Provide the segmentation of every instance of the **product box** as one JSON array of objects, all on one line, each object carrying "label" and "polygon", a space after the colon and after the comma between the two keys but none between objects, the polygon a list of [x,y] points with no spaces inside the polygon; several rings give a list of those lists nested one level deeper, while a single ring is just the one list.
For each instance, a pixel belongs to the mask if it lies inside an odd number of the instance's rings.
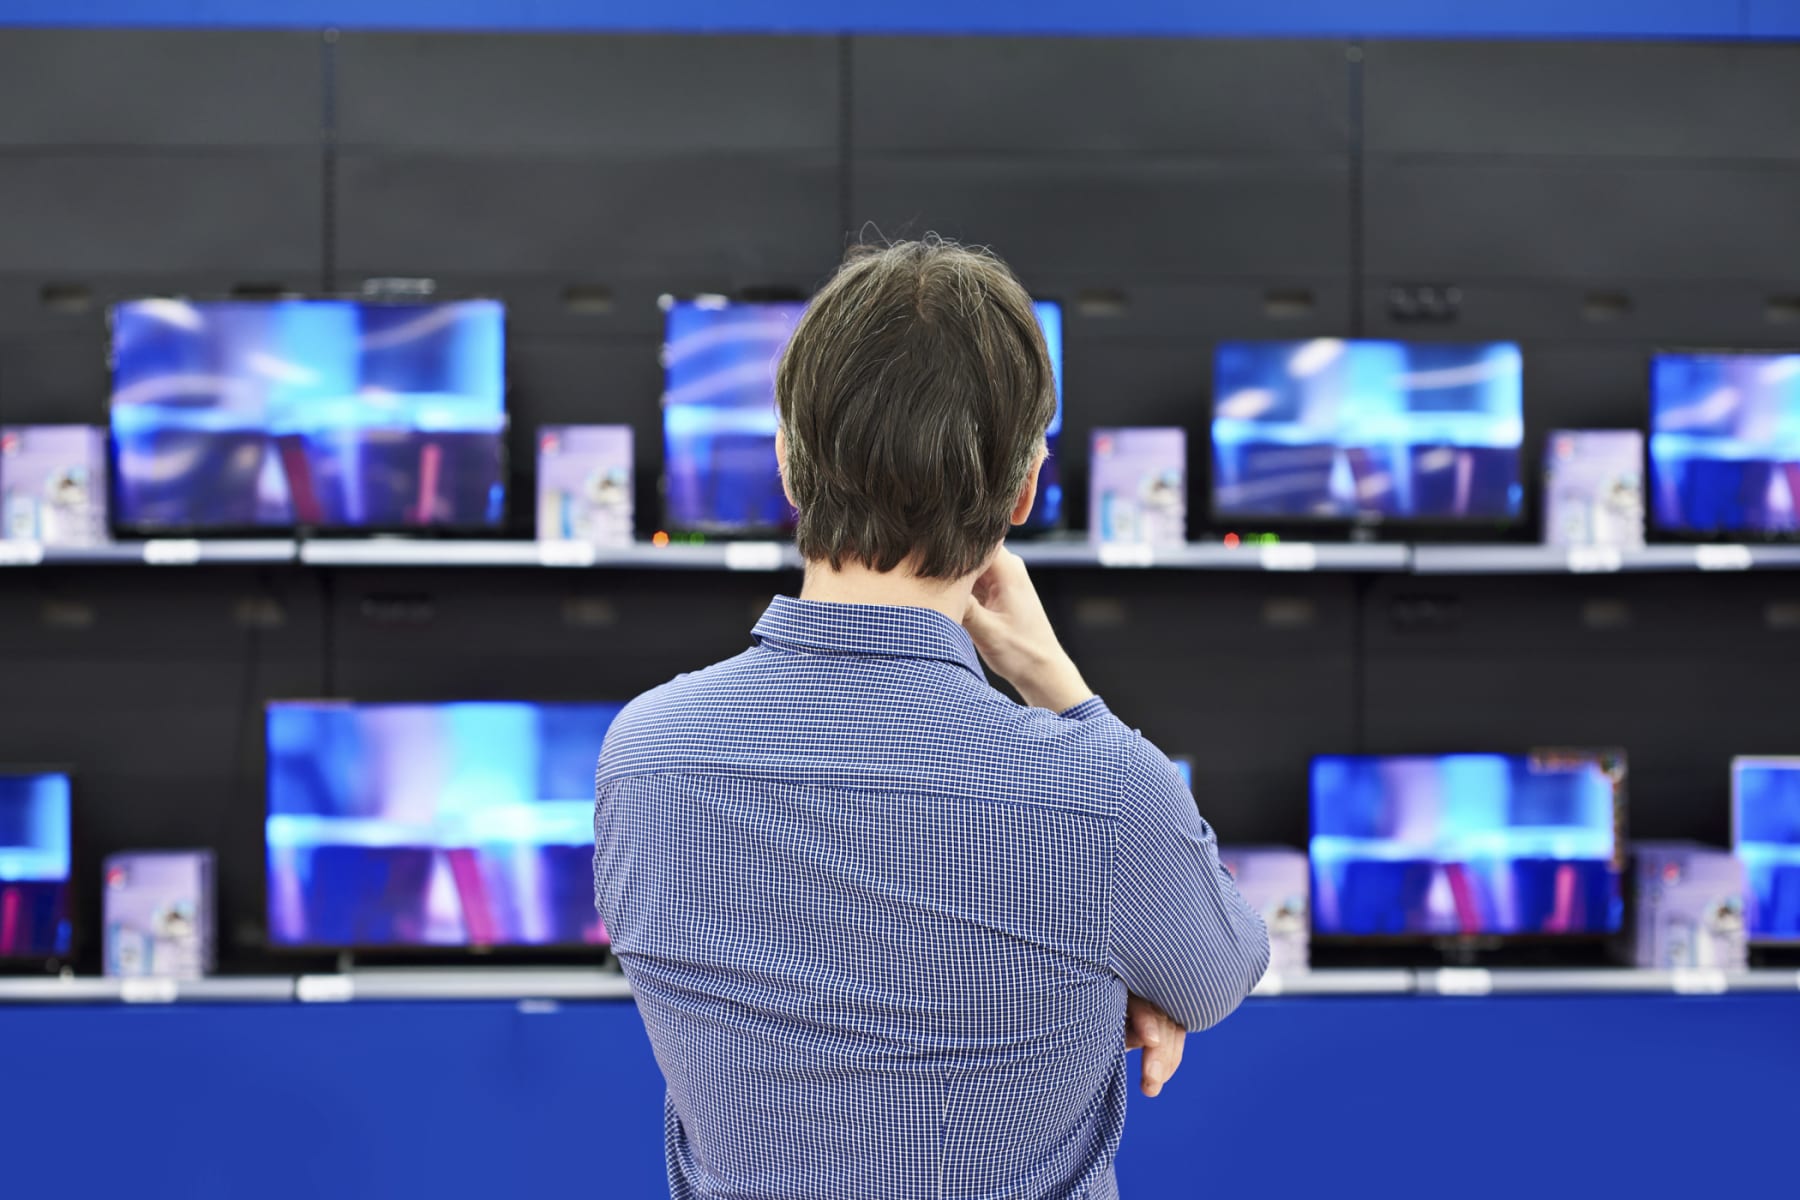
[{"label": "product box", "polygon": [[1640,432],[1631,430],[1563,431],[1550,433],[1545,461],[1544,542],[1550,546],[1640,548],[1645,544],[1644,439]]},{"label": "product box", "polygon": [[1093,543],[1180,547],[1186,540],[1186,435],[1181,428],[1106,428],[1093,430],[1091,441],[1089,536]]},{"label": "product box", "polygon": [[0,426],[0,539],[63,546],[87,546],[108,541],[106,494],[107,464],[106,432],[98,427],[74,425]]},{"label": "product box", "polygon": [[1637,842],[1632,844],[1635,920],[1633,928],[1633,963],[1639,967],[1665,969],[1701,968],[1734,971],[1746,968],[1745,907],[1746,876],[1741,861],[1728,851],[1689,842]]},{"label": "product box", "polygon": [[1307,856],[1299,850],[1281,846],[1220,846],[1220,860],[1234,879],[1245,900],[1262,915],[1269,934],[1270,948],[1269,974],[1289,975],[1307,971],[1309,961],[1309,914],[1310,872]]},{"label": "product box", "polygon": [[122,852],[108,857],[104,865],[104,945],[105,975],[117,977],[155,977],[192,980],[203,977],[213,969],[215,934],[213,855],[207,851]]},{"label": "product box", "polygon": [[634,505],[632,429],[624,425],[567,425],[541,427],[538,436],[538,481],[537,538],[544,542],[575,542],[600,547],[628,546],[633,539]]}]

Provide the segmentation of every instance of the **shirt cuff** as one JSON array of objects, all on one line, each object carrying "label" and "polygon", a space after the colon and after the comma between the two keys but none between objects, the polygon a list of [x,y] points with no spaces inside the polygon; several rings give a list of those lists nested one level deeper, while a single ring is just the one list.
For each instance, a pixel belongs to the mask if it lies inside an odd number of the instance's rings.
[{"label": "shirt cuff", "polygon": [[1082,720],[1109,714],[1109,710],[1101,697],[1095,695],[1059,713],[1058,716],[1065,719]]}]

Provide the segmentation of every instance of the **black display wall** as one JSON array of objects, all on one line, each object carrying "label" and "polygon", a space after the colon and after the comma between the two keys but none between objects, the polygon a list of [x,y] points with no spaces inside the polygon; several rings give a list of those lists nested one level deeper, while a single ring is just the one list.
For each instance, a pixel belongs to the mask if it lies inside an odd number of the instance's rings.
[{"label": "black display wall", "polygon": [[[104,420],[106,303],[135,294],[353,290],[369,277],[432,277],[444,291],[498,294],[511,307],[514,535],[529,536],[534,426],[549,422],[628,422],[635,427],[644,531],[657,510],[660,293],[804,294],[831,270],[848,236],[934,231],[992,245],[1068,313],[1066,476],[1081,521],[1087,430],[1102,424],[1184,424],[1202,467],[1212,342],[1222,338],[1368,334],[1523,341],[1529,430],[1641,423],[1646,351],[1667,342],[1780,346],[1800,338],[1800,47],[1021,39],[616,37],[0,30],[0,423]],[[1301,841],[1307,754],[1615,743],[1631,752],[1637,833],[1726,839],[1726,761],[1734,751],[1800,752],[1800,583],[1772,575],[1469,578],[1041,570],[1068,645],[1119,713],[1171,751],[1195,754],[1201,805],[1228,841]],[[98,855],[126,847],[205,845],[221,850],[227,965],[261,962],[260,703],[279,696],[616,698],[735,651],[781,575],[610,571],[45,567],[0,572],[0,761],[67,761],[80,772],[86,912],[98,903]]]}]

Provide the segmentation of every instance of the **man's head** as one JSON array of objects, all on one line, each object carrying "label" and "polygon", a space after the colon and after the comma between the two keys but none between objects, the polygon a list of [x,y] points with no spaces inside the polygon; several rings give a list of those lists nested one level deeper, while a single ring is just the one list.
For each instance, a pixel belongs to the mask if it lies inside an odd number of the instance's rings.
[{"label": "man's head", "polygon": [[857,247],[809,306],[781,359],[776,385],[785,487],[798,512],[797,546],[807,561],[862,565],[883,572],[905,567],[920,578],[955,580],[982,568],[1011,525],[1030,512],[1056,398],[1051,363],[1030,297],[1005,265],[991,254],[929,237],[884,247]]}]

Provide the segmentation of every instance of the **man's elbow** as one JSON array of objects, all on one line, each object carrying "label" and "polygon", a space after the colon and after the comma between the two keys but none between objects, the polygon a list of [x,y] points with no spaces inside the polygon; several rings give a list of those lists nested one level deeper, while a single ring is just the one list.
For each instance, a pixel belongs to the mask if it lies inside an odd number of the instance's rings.
[{"label": "man's elbow", "polygon": [[1260,981],[1270,962],[1270,948],[1266,929],[1259,919],[1253,929],[1248,929],[1225,950],[1215,954],[1208,970],[1197,979],[1181,1012],[1170,1011],[1170,1015],[1192,1033],[1218,1024],[1234,1012]]}]

